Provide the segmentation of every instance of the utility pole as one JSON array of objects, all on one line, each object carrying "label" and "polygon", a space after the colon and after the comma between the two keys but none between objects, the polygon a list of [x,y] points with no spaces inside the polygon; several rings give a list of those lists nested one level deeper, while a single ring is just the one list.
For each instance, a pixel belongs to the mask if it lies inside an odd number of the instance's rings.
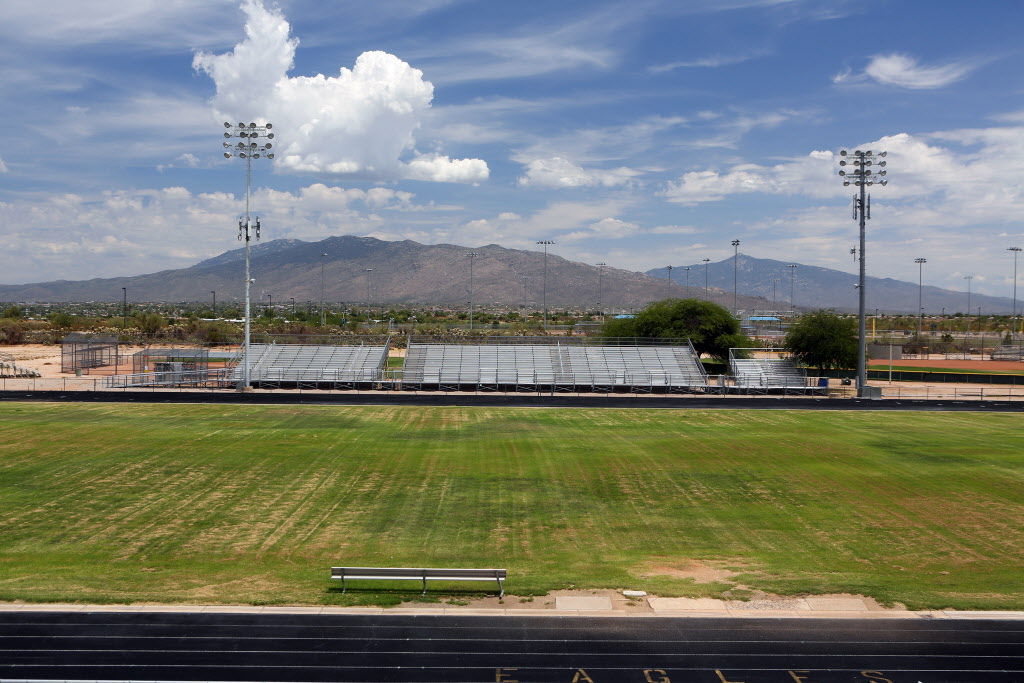
[{"label": "utility pole", "polygon": [[[224,121],[224,137],[229,139],[237,137],[243,140],[233,145],[224,141],[224,158],[237,157],[246,161],[245,215],[239,220],[238,240],[244,241],[245,269],[244,335],[243,348],[243,377],[238,387],[239,391],[248,391],[251,387],[250,349],[251,329],[250,291],[252,282],[251,271],[251,239],[259,240],[261,227],[259,217],[252,221],[251,209],[252,160],[264,156],[268,159],[273,159],[275,155],[269,151],[273,145],[268,141],[274,138],[272,123],[257,126],[256,122],[232,124]],[[268,142],[256,142],[261,139]]]},{"label": "utility pole", "polygon": [[884,187],[888,182],[883,179],[876,180],[877,176],[886,176],[886,170],[872,171],[869,167],[875,164],[884,169],[886,161],[880,159],[888,154],[884,151],[877,152],[857,150],[851,153],[842,149],[839,154],[842,158],[839,163],[842,168],[850,164],[855,168],[849,172],[844,169],[839,170],[844,186],[853,185],[859,189],[859,196],[854,194],[853,207],[853,216],[859,223],[859,249],[858,316],[858,342],[857,395],[863,399],[867,385],[866,372],[866,327],[865,322],[866,284],[866,263],[865,254],[866,232],[866,222],[870,217],[870,198],[866,193],[866,187],[876,183]]}]

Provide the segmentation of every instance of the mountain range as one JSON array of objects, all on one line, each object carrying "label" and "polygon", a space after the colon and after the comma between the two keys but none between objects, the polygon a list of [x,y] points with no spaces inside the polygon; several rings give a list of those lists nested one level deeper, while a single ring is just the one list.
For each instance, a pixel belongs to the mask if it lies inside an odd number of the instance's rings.
[{"label": "mountain range", "polygon": [[[545,295],[549,307],[579,307],[617,311],[636,309],[651,301],[671,297],[704,297],[706,273],[709,299],[732,308],[734,265],[738,292],[736,305],[743,310],[789,309],[791,283],[797,309],[828,307],[846,311],[856,309],[856,275],[836,270],[802,265],[788,269],[788,263],[742,255],[713,263],[673,267],[671,282],[666,267],[644,273],[571,261],[553,254],[540,252],[505,248],[495,244],[471,248],[448,244],[426,245],[411,241],[385,241],[369,237],[339,236],[316,242],[280,239],[252,246],[253,301],[317,301],[361,303],[465,306],[470,297],[470,264],[472,260],[472,295],[477,306],[543,306]],[[243,295],[242,249],[235,249],[188,267],[129,277],[0,285],[0,302],[118,301],[126,287],[130,301],[172,302],[209,301],[214,290],[219,302],[240,301]],[[868,277],[868,307],[890,312],[911,312],[917,309],[917,283]],[[932,287],[923,288],[925,311],[967,311],[967,294]],[[985,313],[1010,312],[1011,299],[973,294],[971,308],[982,306]]]}]

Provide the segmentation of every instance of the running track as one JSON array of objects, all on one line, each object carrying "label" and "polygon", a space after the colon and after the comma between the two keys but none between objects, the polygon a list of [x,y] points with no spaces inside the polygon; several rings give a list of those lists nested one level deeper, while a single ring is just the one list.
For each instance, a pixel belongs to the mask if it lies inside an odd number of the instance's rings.
[{"label": "running track", "polygon": [[1018,682],[1024,680],[1024,621],[889,619],[698,618],[419,616],[98,612],[0,612],[0,680],[157,681],[404,681],[607,682],[611,681],[740,683],[907,682]]}]

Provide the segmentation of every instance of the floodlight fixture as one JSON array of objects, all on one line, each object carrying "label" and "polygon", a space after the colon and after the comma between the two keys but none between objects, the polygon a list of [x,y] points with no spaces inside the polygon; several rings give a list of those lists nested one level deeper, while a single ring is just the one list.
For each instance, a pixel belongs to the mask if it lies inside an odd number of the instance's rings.
[{"label": "floodlight fixture", "polygon": [[[1013,281],[1013,296],[1012,317],[1012,321],[1016,320],[1017,312],[1016,306],[1017,298],[1017,264],[1018,256],[1023,248],[1016,246],[1012,247],[1006,249],[1013,253],[1014,258]],[[1012,322],[1011,323],[1016,327],[1016,325]]]},{"label": "floodlight fixture", "polygon": [[838,173],[842,178],[843,187],[852,185],[858,188],[858,193],[853,196],[852,216],[859,223],[859,247],[854,256],[859,260],[858,299],[858,337],[857,396],[863,398],[867,384],[866,367],[866,319],[865,315],[866,293],[866,265],[865,254],[866,232],[866,221],[871,218],[870,207],[870,195],[866,195],[866,188],[873,185],[886,186],[888,181],[880,178],[886,175],[887,171],[883,170],[873,173],[869,166],[876,163],[881,168],[888,162],[875,160],[887,156],[887,151],[862,150],[858,149],[852,152],[843,149],[839,153],[842,158],[839,162],[840,167],[853,166],[852,170],[840,169]]},{"label": "floodlight fixture", "polygon": [[251,275],[251,241],[260,239],[261,223],[257,216],[254,221],[251,214],[252,184],[252,160],[265,157],[273,160],[274,154],[266,152],[272,145],[258,142],[260,138],[270,139],[274,136],[267,132],[273,126],[269,123],[258,126],[254,121],[247,124],[240,122],[236,125],[224,121],[226,130],[223,134],[225,138],[237,138],[243,140],[236,143],[233,147],[228,143],[222,143],[225,148],[224,157],[228,159],[236,156],[246,161],[245,186],[245,214],[239,220],[238,239],[244,242],[245,268],[244,337],[242,364],[243,375],[238,387],[241,391],[249,390],[251,385],[250,367],[251,317],[251,286],[254,281]]},{"label": "floodlight fixture", "polygon": [[923,329],[923,320],[924,310],[922,301],[923,283],[922,277],[923,271],[923,264],[927,263],[927,259],[922,257],[914,258],[914,262],[919,265],[919,296],[918,315],[919,319],[918,328],[918,341],[921,338]]}]

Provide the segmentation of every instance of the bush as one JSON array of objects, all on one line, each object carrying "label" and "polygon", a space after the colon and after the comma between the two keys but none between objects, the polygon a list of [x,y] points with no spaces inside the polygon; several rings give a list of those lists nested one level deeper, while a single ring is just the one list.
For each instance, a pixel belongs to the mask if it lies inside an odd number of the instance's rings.
[{"label": "bush", "polygon": [[11,345],[23,343],[25,336],[25,327],[19,321],[5,317],[0,320],[0,344]]}]

